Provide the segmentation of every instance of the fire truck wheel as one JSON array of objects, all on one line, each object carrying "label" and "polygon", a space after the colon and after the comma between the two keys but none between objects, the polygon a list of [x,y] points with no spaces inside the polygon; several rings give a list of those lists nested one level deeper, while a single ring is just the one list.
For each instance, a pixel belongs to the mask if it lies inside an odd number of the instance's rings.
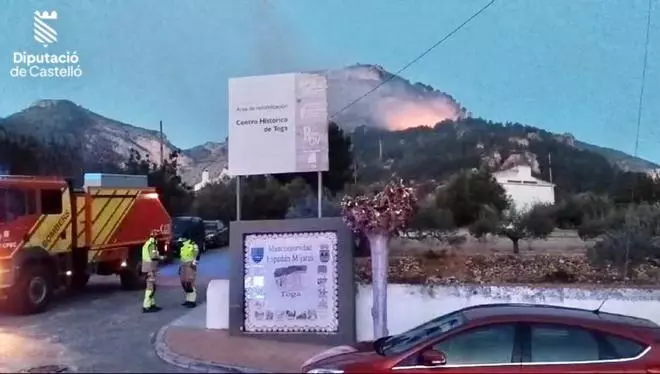
[{"label": "fire truck wheel", "polygon": [[74,273],[72,276],[70,286],[71,290],[76,291],[80,291],[84,289],[88,283],[90,278],[90,274],[78,273]]},{"label": "fire truck wheel", "polygon": [[146,288],[146,276],[142,273],[141,268],[141,262],[138,263],[119,272],[121,288],[124,290],[138,290]]},{"label": "fire truck wheel", "polygon": [[51,275],[46,267],[38,265],[33,265],[26,268],[20,276],[18,281],[12,293],[12,303],[15,307],[17,312],[21,314],[33,314],[45,311],[50,303],[53,291],[53,284]]}]

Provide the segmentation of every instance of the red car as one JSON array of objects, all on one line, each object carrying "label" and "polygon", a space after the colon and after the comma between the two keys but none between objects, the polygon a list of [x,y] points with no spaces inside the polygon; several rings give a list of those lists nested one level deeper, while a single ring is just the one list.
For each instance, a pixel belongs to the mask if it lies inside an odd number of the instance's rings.
[{"label": "red car", "polygon": [[335,347],[312,358],[303,365],[302,373],[364,373],[368,372],[425,373],[647,373],[660,374],[660,326],[646,319],[588,310],[553,306],[520,304],[492,304],[469,307],[431,320],[404,333],[350,346]]}]

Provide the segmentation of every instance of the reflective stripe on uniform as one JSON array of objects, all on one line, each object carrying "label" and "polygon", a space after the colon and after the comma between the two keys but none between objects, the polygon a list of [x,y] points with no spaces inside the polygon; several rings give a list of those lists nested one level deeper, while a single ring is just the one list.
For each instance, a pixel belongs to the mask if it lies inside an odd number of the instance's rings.
[{"label": "reflective stripe on uniform", "polygon": [[143,308],[148,308],[152,307],[156,305],[155,299],[156,285],[156,274],[153,272],[148,272],[146,280],[146,286],[144,298],[143,303]]}]

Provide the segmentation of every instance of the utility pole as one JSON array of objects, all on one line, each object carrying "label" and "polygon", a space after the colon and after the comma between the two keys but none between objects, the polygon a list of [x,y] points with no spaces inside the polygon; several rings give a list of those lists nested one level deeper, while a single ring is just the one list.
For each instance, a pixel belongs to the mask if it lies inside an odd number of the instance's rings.
[{"label": "utility pole", "polygon": [[159,125],[160,145],[160,167],[162,167],[164,162],[164,149],[163,151],[164,145],[163,129],[163,125],[162,121],[163,120],[159,121]]},{"label": "utility pole", "polygon": [[550,183],[553,183],[553,177],[552,164],[551,153],[548,153],[549,172],[549,179]]},{"label": "utility pole", "polygon": [[379,139],[379,162],[382,163],[383,152],[383,148],[382,139]]},{"label": "utility pole", "polygon": [[553,202],[556,202],[557,194],[556,190],[556,186],[554,184],[553,178],[552,163],[551,154],[552,153],[548,152],[548,160],[549,178],[549,182],[550,182],[552,186],[553,196]]}]

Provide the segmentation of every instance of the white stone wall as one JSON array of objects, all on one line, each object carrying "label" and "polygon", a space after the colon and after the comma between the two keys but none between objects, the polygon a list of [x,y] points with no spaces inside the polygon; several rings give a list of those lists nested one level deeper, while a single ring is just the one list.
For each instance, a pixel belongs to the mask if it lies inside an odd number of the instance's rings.
[{"label": "white stone wall", "polygon": [[[660,324],[660,290],[630,289],[621,288],[613,289],[600,288],[596,289],[575,288],[512,286],[478,286],[466,285],[429,287],[418,285],[390,284],[388,288],[388,327],[390,334],[400,333],[436,317],[473,305],[499,303],[519,303],[546,304],[594,310],[607,299],[601,311],[645,318]],[[229,280],[212,280],[207,289],[206,316],[206,328],[215,329],[227,329],[229,325]],[[357,285],[356,302],[356,336],[358,341],[373,340],[373,329],[371,313],[372,301],[371,285]]]},{"label": "white stone wall", "polygon": [[[602,311],[645,318],[660,324],[660,290],[618,289],[542,288],[507,286],[445,286],[429,287],[414,285],[390,284],[388,290],[388,326],[390,334],[400,333],[438,316],[469,306],[496,303],[520,303],[547,304],[588,309],[595,309],[606,299]],[[357,341],[373,340],[373,331],[371,315],[372,295],[371,285],[358,285],[356,299],[356,311]]]}]

